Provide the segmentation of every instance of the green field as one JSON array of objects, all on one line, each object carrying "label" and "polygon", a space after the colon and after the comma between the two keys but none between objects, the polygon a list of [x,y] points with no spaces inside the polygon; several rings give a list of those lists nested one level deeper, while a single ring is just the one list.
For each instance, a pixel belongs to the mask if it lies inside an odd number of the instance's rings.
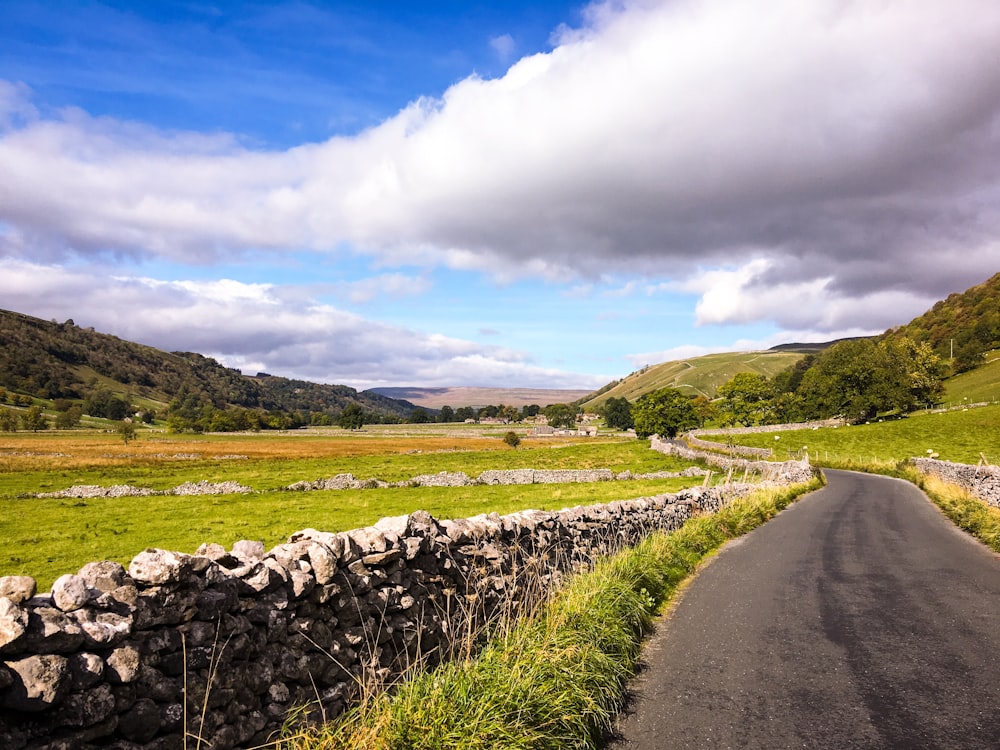
[{"label": "green field", "polygon": [[978,464],[983,453],[992,464],[1000,463],[1000,404],[984,407],[916,415],[901,419],[853,426],[746,435],[732,435],[725,438],[738,444],[774,449],[774,460],[783,460],[806,449],[814,463],[837,466],[875,462],[893,462],[926,455],[932,450],[940,459],[964,463]]},{"label": "green field", "polygon": [[944,401],[946,405],[960,404],[964,401],[968,403],[977,403],[981,402],[994,403],[1000,402],[1000,352],[996,351],[989,353],[985,364],[973,370],[960,374],[945,381],[945,392]]},{"label": "green field", "polygon": [[[440,488],[410,487],[369,490],[291,492],[280,489],[296,481],[321,479],[343,473],[395,482],[442,471],[463,471],[473,477],[488,469],[571,469],[606,468],[616,471],[677,471],[691,464],[651,451],[646,441],[607,439],[526,440],[514,451],[497,439],[472,429],[466,437],[442,437],[429,430],[426,437],[375,434],[315,433],[209,436],[148,434],[126,446],[116,436],[93,432],[0,434],[0,537],[6,542],[0,556],[0,575],[22,574],[35,576],[41,588],[92,560],[109,559],[125,563],[148,545],[192,553],[204,541],[228,546],[241,539],[259,539],[269,547],[286,540],[293,531],[311,527],[334,532],[372,524],[380,518],[424,509],[439,518],[462,517],[489,512],[504,513],[526,508],[555,509],[669,492],[701,483],[701,478],[580,484]],[[239,482],[255,490],[252,495],[172,496],[72,499],[24,497],[30,493],[58,491],[75,485],[131,485],[162,490],[196,480]]]}]

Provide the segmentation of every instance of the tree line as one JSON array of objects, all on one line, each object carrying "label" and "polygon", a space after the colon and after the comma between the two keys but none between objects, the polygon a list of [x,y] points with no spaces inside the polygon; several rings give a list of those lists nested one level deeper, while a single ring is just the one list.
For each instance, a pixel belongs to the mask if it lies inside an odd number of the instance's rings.
[{"label": "tree line", "polygon": [[795,422],[838,417],[857,423],[885,414],[905,414],[940,404],[944,391],[943,380],[951,369],[928,342],[916,342],[905,335],[893,338],[845,340],[815,355],[809,355],[772,378],[756,373],[739,373],[720,387],[715,401],[700,395],[692,398],[675,388],[664,388],[642,396],[633,403],[624,398],[609,398],[602,407],[607,426],[619,429],[634,428],[639,438],[655,434],[672,437],[679,433],[712,422],[721,426],[749,426]]}]

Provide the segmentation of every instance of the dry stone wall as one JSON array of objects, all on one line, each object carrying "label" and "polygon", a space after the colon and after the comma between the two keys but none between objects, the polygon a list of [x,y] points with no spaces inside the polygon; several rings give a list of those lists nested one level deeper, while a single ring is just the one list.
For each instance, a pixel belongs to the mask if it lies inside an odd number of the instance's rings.
[{"label": "dry stone wall", "polygon": [[992,465],[980,465],[976,466],[926,458],[913,458],[909,461],[923,473],[935,476],[947,482],[960,486],[988,504],[1000,508],[1000,467]]},{"label": "dry stone wall", "polygon": [[651,448],[667,455],[674,455],[685,459],[702,461],[732,474],[741,473],[760,476],[764,481],[787,482],[808,482],[815,474],[807,459],[782,462],[772,462],[761,460],[754,460],[694,449],[677,440],[667,440],[654,435],[651,439]]},{"label": "dry stone wall", "polygon": [[543,470],[527,468],[507,470],[487,470],[474,478],[463,472],[442,472],[434,474],[419,475],[407,480],[392,483],[376,478],[360,479],[349,473],[312,481],[302,481],[289,485],[286,489],[296,491],[357,489],[376,489],[407,486],[442,487],[457,487],[483,485],[516,485],[562,483],[588,483],[604,481],[620,481],[700,476],[707,472],[699,467],[690,467],[678,472],[633,473],[628,470],[616,473],[608,469],[568,470]]},{"label": "dry stone wall", "polygon": [[374,526],[338,534],[306,529],[268,552],[257,542],[240,542],[228,551],[217,545],[204,545],[193,555],[151,548],[134,557],[127,569],[114,562],[95,562],[57,580],[48,594],[36,595],[33,578],[0,577],[0,748],[167,750],[200,744],[218,750],[259,745],[273,738],[294,708],[309,707],[300,715],[334,717],[352,702],[360,683],[390,680],[415,662],[429,666],[447,657],[492,618],[544,595],[566,572],[586,566],[596,557],[636,543],[652,531],[677,529],[697,508],[714,511],[754,485],[731,485],[554,512],[532,511],[440,521],[423,512],[383,520]]}]

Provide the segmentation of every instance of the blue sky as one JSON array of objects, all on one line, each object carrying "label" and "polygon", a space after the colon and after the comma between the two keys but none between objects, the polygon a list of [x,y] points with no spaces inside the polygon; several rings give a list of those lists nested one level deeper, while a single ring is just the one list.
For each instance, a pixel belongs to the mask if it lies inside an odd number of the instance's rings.
[{"label": "blue sky", "polygon": [[83,325],[169,350],[196,350],[243,369],[348,385],[597,387],[647,364],[704,353],[879,332],[1000,271],[1000,6],[990,0],[883,2],[876,0],[779,0],[759,8],[738,0],[615,0],[604,3],[368,3],[22,2],[0,4],[0,307]]}]

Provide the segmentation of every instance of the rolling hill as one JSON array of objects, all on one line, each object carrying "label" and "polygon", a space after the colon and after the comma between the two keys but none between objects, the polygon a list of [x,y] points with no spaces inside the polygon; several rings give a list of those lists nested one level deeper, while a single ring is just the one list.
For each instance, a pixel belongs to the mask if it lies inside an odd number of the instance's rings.
[{"label": "rolling hill", "polygon": [[193,396],[217,408],[238,407],[267,411],[336,414],[352,402],[375,414],[405,418],[417,408],[413,404],[342,385],[328,385],[267,375],[247,376],[208,357],[190,352],[167,352],[74,325],[72,320],[61,323],[43,320],[15,312],[0,310],[0,388],[44,399],[85,399],[99,389],[127,397],[132,405],[160,411],[172,401]]},{"label": "rolling hill", "polygon": [[718,387],[728,381],[738,372],[750,372],[772,377],[801,359],[806,354],[796,351],[766,351],[732,353],[719,353],[649,366],[611,384],[582,402],[583,409],[593,410],[610,398],[626,398],[633,401],[645,394],[664,387],[673,387],[693,396],[700,395],[714,399]]},{"label": "rolling hill", "polygon": [[572,403],[589,396],[592,392],[587,390],[512,388],[462,387],[421,388],[417,387],[378,387],[370,391],[396,399],[403,399],[425,408],[438,409],[446,405],[456,408],[465,406],[479,408],[489,405],[506,405],[520,408],[529,405],[545,406],[558,403]]}]

